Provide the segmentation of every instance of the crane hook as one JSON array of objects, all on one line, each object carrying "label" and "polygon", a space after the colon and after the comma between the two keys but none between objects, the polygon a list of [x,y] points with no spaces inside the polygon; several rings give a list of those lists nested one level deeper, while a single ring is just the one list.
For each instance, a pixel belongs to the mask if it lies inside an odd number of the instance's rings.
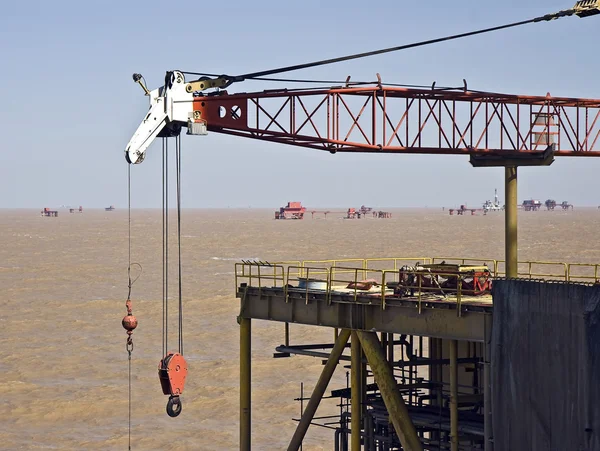
[{"label": "crane hook", "polygon": [[176,417],[181,413],[182,409],[182,404],[179,396],[170,396],[166,407],[167,414],[171,417]]},{"label": "crane hook", "polygon": [[170,417],[175,417],[179,415],[182,409],[180,397],[184,389],[185,380],[187,375],[187,363],[181,354],[174,352],[170,352],[160,361],[158,369],[160,381],[164,395],[169,395],[169,398],[166,409],[167,413]]}]

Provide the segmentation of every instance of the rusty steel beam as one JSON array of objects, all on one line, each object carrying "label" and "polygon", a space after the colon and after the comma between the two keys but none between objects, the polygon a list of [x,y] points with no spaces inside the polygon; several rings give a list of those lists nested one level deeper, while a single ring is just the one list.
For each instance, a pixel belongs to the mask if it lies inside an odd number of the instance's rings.
[{"label": "rusty steel beam", "polygon": [[194,112],[205,121],[210,131],[316,149],[333,152],[410,153],[420,154],[499,155],[508,157],[542,154],[551,144],[555,149],[554,156],[600,156],[600,100],[545,96],[523,96],[463,90],[431,89],[412,89],[376,85],[356,87],[266,91],[257,93],[226,94],[194,97]]}]

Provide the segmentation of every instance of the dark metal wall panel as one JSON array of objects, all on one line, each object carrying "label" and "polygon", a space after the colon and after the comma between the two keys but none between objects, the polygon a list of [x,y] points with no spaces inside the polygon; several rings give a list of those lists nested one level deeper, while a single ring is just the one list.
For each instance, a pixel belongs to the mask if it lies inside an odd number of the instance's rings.
[{"label": "dark metal wall panel", "polygon": [[495,451],[600,451],[600,293],[600,286],[518,280],[501,280],[495,282],[493,293],[494,310],[492,336],[492,411]]}]

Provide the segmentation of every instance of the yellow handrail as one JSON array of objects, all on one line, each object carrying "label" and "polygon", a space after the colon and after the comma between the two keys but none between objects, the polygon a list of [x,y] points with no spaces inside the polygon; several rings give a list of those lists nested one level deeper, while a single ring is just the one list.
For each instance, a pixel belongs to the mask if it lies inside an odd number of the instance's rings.
[{"label": "yellow handrail", "polygon": [[[278,287],[280,282],[284,290],[286,302],[289,302],[289,287],[303,278],[307,279],[304,294],[306,303],[309,303],[309,277],[325,282],[328,303],[331,304],[331,294],[337,284],[345,284],[354,283],[354,302],[358,299],[359,294],[358,283],[371,277],[380,285],[381,305],[384,310],[387,305],[386,288],[390,281],[400,282],[400,269],[405,266],[444,262],[466,265],[487,265],[493,278],[505,275],[505,262],[502,260],[475,258],[443,257],[383,257],[381,258],[350,258],[321,260],[283,261],[274,263],[252,262],[235,262],[235,282],[237,291],[242,280],[247,281],[248,286],[257,286],[259,290],[271,286]],[[518,262],[518,276],[531,279],[538,278],[558,279],[568,281],[587,281],[600,283],[600,263],[569,263],[531,260]],[[443,277],[457,277],[456,288],[443,288],[444,292],[456,294],[459,313],[463,298],[466,293],[463,285],[464,277],[470,278],[469,274],[441,273],[434,272],[432,275]],[[422,312],[423,296],[432,291],[440,291],[439,287],[423,287],[424,272],[414,271],[416,278],[414,286],[403,285],[404,288],[417,291],[418,311]],[[412,264],[405,265],[406,261]]]}]

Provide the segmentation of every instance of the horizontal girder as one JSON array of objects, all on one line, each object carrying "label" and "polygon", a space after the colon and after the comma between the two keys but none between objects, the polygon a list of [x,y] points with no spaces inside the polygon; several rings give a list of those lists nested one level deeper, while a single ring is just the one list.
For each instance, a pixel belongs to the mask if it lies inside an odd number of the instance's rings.
[{"label": "horizontal girder", "polygon": [[412,89],[375,85],[371,86],[328,88],[304,90],[282,90],[253,93],[198,95],[193,100],[194,119],[206,122],[209,131],[335,152],[416,153],[440,154],[522,154],[543,152],[552,144],[557,156],[600,156],[600,100],[543,96],[522,96],[453,89]]}]

